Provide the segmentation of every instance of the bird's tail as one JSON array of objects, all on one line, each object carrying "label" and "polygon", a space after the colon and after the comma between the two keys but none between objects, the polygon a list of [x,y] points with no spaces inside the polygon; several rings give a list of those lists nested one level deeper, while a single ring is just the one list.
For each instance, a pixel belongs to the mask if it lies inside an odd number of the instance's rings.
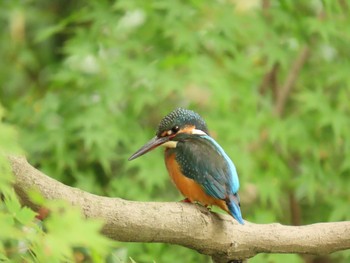
[{"label": "bird's tail", "polygon": [[239,223],[243,225],[244,223],[241,212],[240,207],[240,200],[238,194],[239,193],[235,193],[237,194],[231,195],[226,199],[226,203],[230,212],[230,213]]}]

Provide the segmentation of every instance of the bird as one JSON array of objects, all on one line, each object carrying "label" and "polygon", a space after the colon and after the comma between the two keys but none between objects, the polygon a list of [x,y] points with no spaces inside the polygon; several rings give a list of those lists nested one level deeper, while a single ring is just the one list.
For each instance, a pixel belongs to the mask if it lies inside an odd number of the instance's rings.
[{"label": "bird", "polygon": [[151,140],[130,156],[129,161],[133,160],[143,155],[160,146],[165,146],[165,164],[172,181],[185,198],[186,202],[197,202],[207,207],[214,205],[219,207],[230,215],[243,225],[244,221],[242,217],[238,192],[240,185],[235,165],[225,152],[221,146],[210,136],[207,125],[203,118],[197,113],[191,110],[180,108],[176,108],[162,119],[159,124],[155,136]]}]

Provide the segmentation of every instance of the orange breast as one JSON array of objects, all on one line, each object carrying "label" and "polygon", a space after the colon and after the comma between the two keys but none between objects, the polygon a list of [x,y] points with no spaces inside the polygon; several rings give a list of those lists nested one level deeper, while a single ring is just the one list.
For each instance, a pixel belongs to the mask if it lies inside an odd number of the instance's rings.
[{"label": "orange breast", "polygon": [[212,197],[205,193],[201,186],[193,180],[183,175],[179,166],[175,159],[175,154],[172,154],[167,151],[165,153],[165,161],[167,169],[172,180],[176,186],[184,196],[188,198],[191,202],[196,201],[201,203],[206,206],[211,205],[215,205],[228,212],[228,209],[225,201]]}]

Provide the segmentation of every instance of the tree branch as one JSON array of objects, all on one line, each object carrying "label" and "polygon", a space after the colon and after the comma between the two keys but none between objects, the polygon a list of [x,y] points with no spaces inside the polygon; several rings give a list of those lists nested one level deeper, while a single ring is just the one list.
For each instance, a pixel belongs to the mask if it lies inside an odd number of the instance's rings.
[{"label": "tree branch", "polygon": [[127,201],[119,198],[111,198],[94,195],[65,185],[45,175],[27,163],[26,158],[16,157],[9,157],[16,180],[14,187],[23,204],[34,209],[38,209],[28,198],[26,193],[29,189],[36,188],[45,197],[49,199],[62,199],[80,207],[87,218],[101,218],[105,222],[103,233],[107,236],[118,241],[135,242],[159,242],[179,245],[193,249],[199,252],[213,257],[216,262],[227,262],[233,259],[244,259],[252,257],[259,253],[288,253],[325,254],[350,248],[350,222],[322,223],[304,226],[285,226],[278,224],[255,224],[247,222],[243,226],[239,224],[229,216],[212,213],[200,206],[186,203],[144,202]]},{"label": "tree branch", "polygon": [[308,57],[310,52],[310,48],[306,45],[304,46],[303,46],[299,53],[290,70],[285,81],[285,82],[279,91],[277,95],[277,100],[275,106],[274,113],[278,116],[282,116],[284,112],[285,106],[285,104],[289,95],[293,88],[298,76],[301,69],[305,63]]}]

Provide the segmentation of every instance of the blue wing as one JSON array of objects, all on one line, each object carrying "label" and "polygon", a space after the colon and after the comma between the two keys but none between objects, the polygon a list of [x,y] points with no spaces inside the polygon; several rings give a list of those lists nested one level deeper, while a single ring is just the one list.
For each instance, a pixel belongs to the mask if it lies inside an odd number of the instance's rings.
[{"label": "blue wing", "polygon": [[241,213],[240,206],[239,195],[238,197],[239,182],[235,166],[218,143],[208,135],[192,136],[184,134],[179,134],[176,139],[178,142],[176,148],[176,160],[180,165],[182,172],[185,176],[194,180],[200,185],[207,194],[218,199],[225,200],[226,203],[231,215],[235,217],[240,224],[244,224]]},{"label": "blue wing", "polygon": [[176,149],[176,159],[180,166],[185,176],[194,180],[201,185],[201,186],[207,194],[216,198],[224,200],[231,195],[235,195],[238,191],[239,187],[239,182],[235,166],[227,155],[218,143],[208,135],[194,136],[190,136],[183,134],[181,136],[177,136],[178,142]]}]

